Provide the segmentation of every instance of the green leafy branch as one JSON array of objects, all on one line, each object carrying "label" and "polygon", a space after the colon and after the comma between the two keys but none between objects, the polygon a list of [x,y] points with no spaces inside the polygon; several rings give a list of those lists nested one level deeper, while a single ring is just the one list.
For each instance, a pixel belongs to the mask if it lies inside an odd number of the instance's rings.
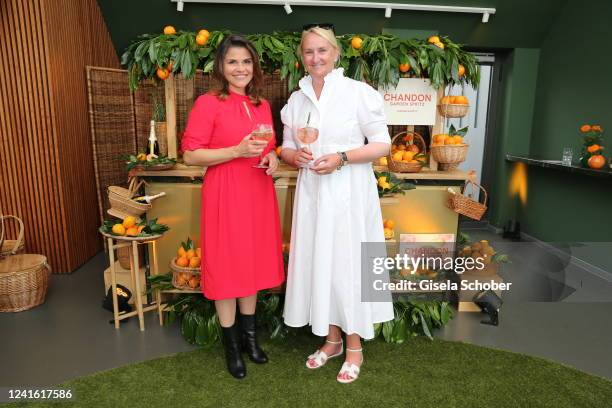
[{"label": "green leafy branch", "polygon": [[[440,36],[444,49],[429,43],[424,39],[400,39],[392,35],[384,34],[374,35],[356,34],[346,34],[337,37],[342,51],[339,65],[345,69],[346,75],[354,79],[368,82],[374,86],[394,87],[401,77],[429,78],[434,88],[465,83],[477,88],[480,78],[480,73],[477,61],[473,55],[463,50],[462,46],[453,42],[447,36]],[[128,69],[130,89],[135,90],[141,81],[151,78],[160,81],[156,74],[158,69],[165,69],[169,67],[172,73],[180,73],[186,78],[191,78],[197,69],[202,69],[205,74],[212,71],[217,48],[230,31],[213,31],[205,45],[198,45],[195,40],[196,32],[183,31],[173,34],[149,34],[141,35],[127,47],[120,61]],[[281,79],[287,79],[289,90],[294,90],[304,73],[303,66],[296,52],[302,35],[297,32],[275,32],[271,34],[254,34],[246,36],[253,44],[259,56],[262,68],[267,73],[279,72]],[[359,49],[353,48],[350,41],[356,35],[364,41]],[[409,72],[401,73],[399,69],[400,64],[410,64]],[[459,64],[465,68],[465,75],[459,76]]]}]

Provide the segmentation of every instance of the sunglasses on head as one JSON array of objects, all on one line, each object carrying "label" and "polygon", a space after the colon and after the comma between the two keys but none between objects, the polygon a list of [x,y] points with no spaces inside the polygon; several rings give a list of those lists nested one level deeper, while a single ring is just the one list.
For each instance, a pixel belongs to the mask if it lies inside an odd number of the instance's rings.
[{"label": "sunglasses on head", "polygon": [[334,31],[334,25],[330,23],[313,23],[311,24],[307,24],[303,26],[303,31],[306,31],[313,28],[320,28],[329,30]]}]

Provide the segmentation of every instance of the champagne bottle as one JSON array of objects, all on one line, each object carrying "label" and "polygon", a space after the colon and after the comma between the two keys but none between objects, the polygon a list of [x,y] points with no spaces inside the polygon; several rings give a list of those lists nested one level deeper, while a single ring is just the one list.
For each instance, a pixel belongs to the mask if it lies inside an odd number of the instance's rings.
[{"label": "champagne bottle", "polygon": [[159,147],[155,133],[155,121],[151,119],[150,126],[150,135],[148,141],[149,139],[149,153],[152,157],[157,158],[159,155]]},{"label": "champagne bottle", "polygon": [[151,195],[141,196],[135,198],[132,200],[145,204],[149,204],[154,200],[161,197],[165,196],[166,195],[165,191],[155,195]]}]

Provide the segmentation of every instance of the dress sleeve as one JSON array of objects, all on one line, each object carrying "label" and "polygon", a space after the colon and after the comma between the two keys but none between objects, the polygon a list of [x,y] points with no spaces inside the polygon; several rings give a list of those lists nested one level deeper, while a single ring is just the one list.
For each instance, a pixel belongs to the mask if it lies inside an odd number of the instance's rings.
[{"label": "dress sleeve", "polygon": [[388,130],[384,108],[384,102],[382,96],[372,87],[364,83],[360,83],[358,109],[357,115],[360,128],[362,132],[369,142],[377,142],[390,144],[391,140]]},{"label": "dress sleeve", "polygon": [[281,120],[283,124],[283,139],[282,148],[288,148],[298,150],[298,148],[294,141],[293,134],[293,123],[290,106],[288,105],[292,102],[290,97],[286,105],[282,108],[281,113]]},{"label": "dress sleeve", "polygon": [[217,98],[212,95],[203,95],[197,98],[192,109],[189,114],[187,124],[181,142],[181,151],[191,151],[199,149],[204,149],[209,147],[214,127],[214,123],[218,104]]}]

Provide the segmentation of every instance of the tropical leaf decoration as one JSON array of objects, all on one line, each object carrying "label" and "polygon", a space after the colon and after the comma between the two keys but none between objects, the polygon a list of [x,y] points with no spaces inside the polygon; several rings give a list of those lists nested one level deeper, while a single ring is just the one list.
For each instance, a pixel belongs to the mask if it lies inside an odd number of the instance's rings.
[{"label": "tropical leaf decoration", "polygon": [[[366,81],[374,86],[394,87],[401,77],[429,78],[433,87],[438,88],[448,85],[467,84],[477,87],[480,79],[480,73],[476,58],[446,36],[439,36],[443,49],[423,39],[401,39],[389,34],[368,35],[364,34],[346,34],[337,37],[342,53],[338,65],[344,68],[347,76],[357,80]],[[142,81],[153,78],[157,81],[161,80],[156,74],[159,67],[191,79],[198,68],[207,73],[212,71],[217,48],[231,31],[212,31],[204,46],[196,42],[196,32],[180,31],[175,34],[145,34],[138,37],[127,47],[120,61],[128,70],[130,89],[135,90]],[[281,79],[287,79],[288,87],[290,91],[296,88],[299,80],[304,74],[304,69],[297,52],[301,37],[299,32],[275,32],[271,34],[254,34],[246,36],[253,44],[259,56],[263,70],[267,73],[279,72]],[[360,37],[363,41],[358,50],[351,45],[352,37]],[[407,72],[400,72],[399,64],[409,64],[410,68]],[[466,71],[460,76],[459,65]]]}]

